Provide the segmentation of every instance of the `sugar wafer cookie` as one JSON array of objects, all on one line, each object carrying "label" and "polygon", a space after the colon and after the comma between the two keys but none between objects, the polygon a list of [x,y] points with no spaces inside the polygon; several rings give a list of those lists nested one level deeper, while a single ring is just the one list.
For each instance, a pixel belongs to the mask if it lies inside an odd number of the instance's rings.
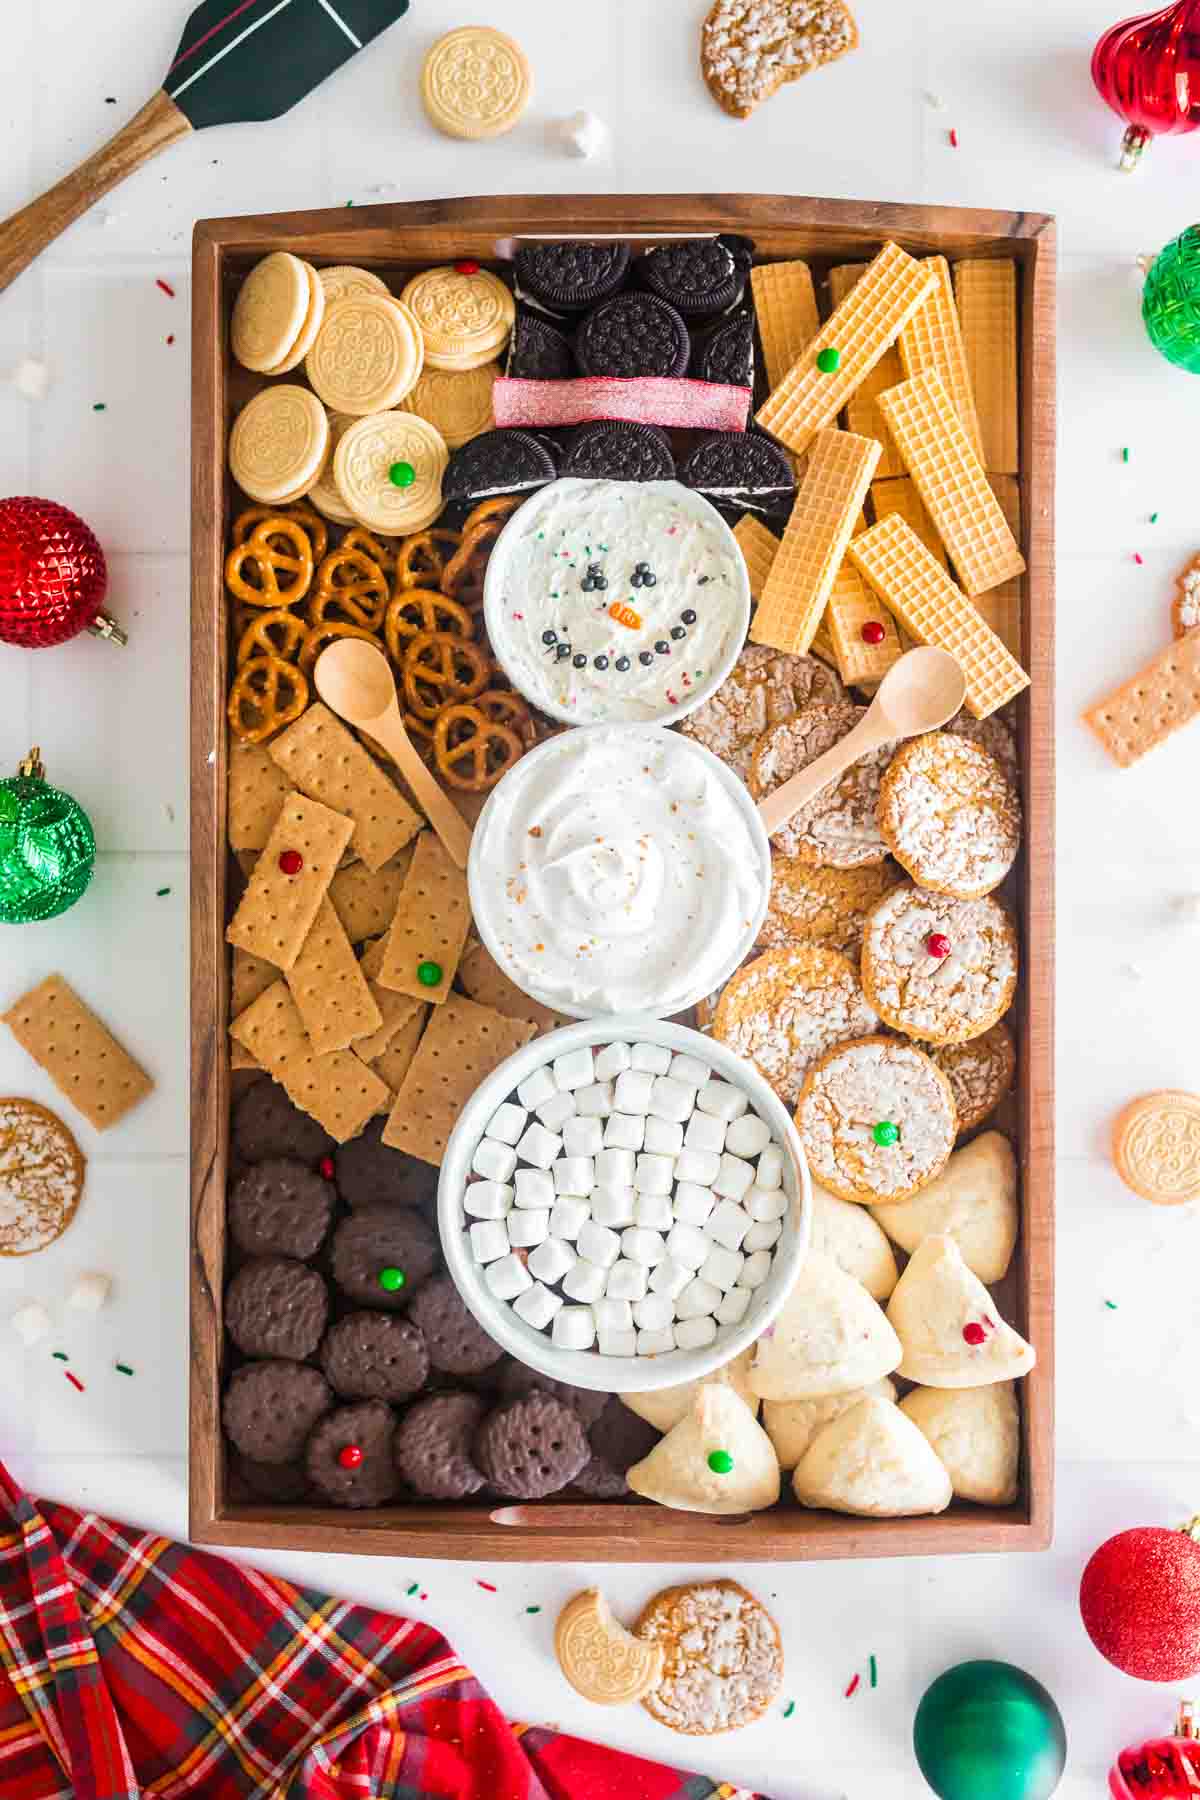
[{"label": "sugar wafer cookie", "polygon": [[239,413],[229,434],[228,463],[235,482],[249,498],[267,504],[288,502],[302,497],[317,482],[329,451],[329,426],[324,408],[312,392],[295,384],[285,383],[261,389]]},{"label": "sugar wafer cookie", "polygon": [[758,264],[751,271],[751,291],[759,332],[768,387],[773,390],[780,384],[797,358],[819,330],[819,318],[812,275],[807,263],[798,260]]},{"label": "sugar wafer cookie", "polygon": [[242,282],[235,301],[230,324],[230,344],[234,357],[245,367],[258,372],[268,372],[283,359],[300,334],[312,302],[306,264],[297,256],[281,251],[270,254],[253,267]]},{"label": "sugar wafer cookie", "polygon": [[[877,438],[881,444],[881,458],[876,470],[877,479],[902,475],[903,466],[897,449],[877,404],[877,394],[903,380],[904,374],[897,345],[893,344],[886,349],[872,368],[867,371],[859,385],[847,398],[844,415],[846,428],[855,434]],[[829,273],[830,297],[835,308],[840,306],[867,268],[867,263],[834,266]]]},{"label": "sugar wafer cookie", "polygon": [[1017,273],[1013,259],[1000,258],[992,260],[967,259],[954,264],[953,279],[967,365],[975,399],[982,448],[981,459],[989,474],[1017,474],[1019,467]]},{"label": "sugar wafer cookie", "polygon": [[781,540],[752,514],[746,513],[735,525],[733,533],[746,564],[752,598],[757,602],[760,598]]},{"label": "sugar wafer cookie", "polygon": [[949,567],[946,552],[921,498],[911,478],[902,475],[885,481],[876,479],[871,485],[870,496],[876,523],[894,513],[903,518],[943,567]]},{"label": "sugar wafer cookie", "polygon": [[851,562],[844,560],[835,579],[826,608],[825,621],[841,678],[848,685],[876,685],[903,653],[894,620],[867,586]]},{"label": "sugar wafer cookie", "polygon": [[600,1705],[627,1704],[642,1698],[660,1680],[664,1665],[663,1647],[636,1638],[615,1620],[601,1591],[592,1588],[575,1595],[560,1612],[554,1634],[555,1655],[568,1682],[586,1698]]},{"label": "sugar wafer cookie", "polygon": [[490,360],[507,338],[515,317],[515,304],[511,291],[496,275],[477,266],[469,270],[452,267],[434,267],[413,277],[402,290],[402,300],[416,321],[423,340],[426,365],[431,368],[464,369]]},{"label": "sugar wafer cookie", "polygon": [[749,632],[752,641],[796,654],[809,651],[880,454],[878,442],[835,430],[821,430],[813,437],[807,469],[778,552],[771,567]]},{"label": "sugar wafer cookie", "polygon": [[935,275],[934,289],[901,330],[898,340],[898,349],[905,376],[910,377],[933,368],[939,375],[977,456],[982,464],[983,454],[975,402],[948,262],[942,255],[925,258],[925,264]]},{"label": "sugar wafer cookie", "polygon": [[421,416],[440,433],[450,450],[457,449],[474,437],[494,428],[493,389],[502,367],[495,361],[487,361],[471,369],[451,370],[427,367],[414,387],[401,403],[401,409]]},{"label": "sugar wafer cookie", "polygon": [[1122,767],[1130,766],[1200,714],[1200,631],[1193,631],[1172,643],[1133,677],[1082,715],[1114,760]]},{"label": "sugar wafer cookie", "polygon": [[[986,593],[976,596],[975,604],[982,617],[1001,639],[1013,656],[1019,659],[1022,655],[1022,621],[1027,576],[1019,574]],[[1015,539],[1020,543],[1021,529],[1019,487],[1015,476],[990,473],[988,479]]]},{"label": "sugar wafer cookie", "polygon": [[308,307],[296,338],[278,362],[264,372],[271,377],[292,371],[301,364],[315,341],[323,320],[326,302],[325,291],[315,270],[305,263],[304,267],[308,290]]},{"label": "sugar wafer cookie", "polygon": [[322,286],[327,305],[337,300],[373,293],[391,297],[386,282],[374,272],[353,265],[339,265],[319,270],[318,278]]},{"label": "sugar wafer cookie", "polygon": [[1122,1180],[1138,1195],[1162,1206],[1187,1203],[1200,1196],[1200,1098],[1184,1091],[1164,1090],[1142,1096],[1129,1103],[1116,1118],[1112,1131],[1113,1162]]},{"label": "sugar wafer cookie", "polygon": [[466,26],[448,32],[433,44],[422,67],[420,92],[423,106],[433,126],[449,136],[473,140],[493,137],[511,130],[527,107],[532,91],[532,73],[524,53],[514,39],[489,26]]},{"label": "sugar wafer cookie", "polygon": [[334,481],[344,501],[361,524],[387,535],[409,534],[424,530],[442,509],[442,480],[450,455],[437,430],[415,414],[387,410],[358,419],[342,436],[333,458]]}]

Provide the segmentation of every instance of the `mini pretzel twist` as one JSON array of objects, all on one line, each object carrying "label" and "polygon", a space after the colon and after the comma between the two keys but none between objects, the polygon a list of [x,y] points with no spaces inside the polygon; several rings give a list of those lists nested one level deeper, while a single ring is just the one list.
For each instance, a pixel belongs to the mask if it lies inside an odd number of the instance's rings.
[{"label": "mini pretzel twist", "polygon": [[395,540],[378,538],[364,527],[356,526],[346,532],[340,547],[343,551],[356,550],[365,554],[388,575],[394,574],[396,565],[397,545]]},{"label": "mini pretzel twist", "polygon": [[275,732],[299,717],[307,705],[309,693],[307,680],[293,664],[273,655],[253,656],[238,669],[229,696],[227,711],[231,729],[243,743],[261,743]]},{"label": "mini pretzel twist", "polygon": [[306,674],[310,674],[317,659],[323,650],[333,643],[347,637],[365,640],[378,649],[382,649],[378,636],[374,633],[349,623],[333,621],[308,629],[298,659],[299,668]]},{"label": "mini pretzel twist", "polygon": [[443,528],[434,528],[405,537],[396,556],[395,583],[396,590],[439,585],[449,550],[457,548],[461,541],[461,533]]},{"label": "mini pretzel twist", "polygon": [[258,656],[270,656],[294,663],[307,634],[307,628],[303,619],[287,608],[278,608],[265,611],[256,611],[242,629],[237,643],[236,662],[239,667],[251,658]]},{"label": "mini pretzel twist", "polygon": [[461,545],[445,566],[440,583],[442,591],[473,610],[482,605],[485,573],[494,543],[503,527],[502,518],[483,519],[470,533],[464,532]]},{"label": "mini pretzel twist", "polygon": [[434,749],[438,771],[448,784],[463,791],[480,792],[494,786],[523,754],[525,747],[515,731],[488,718],[475,704],[452,704],[441,711],[434,727]]},{"label": "mini pretzel twist", "polygon": [[304,530],[310,541],[314,565],[324,558],[328,548],[328,530],[324,519],[305,501],[282,506],[255,505],[244,510],[234,521],[232,540],[235,545],[247,539],[255,525],[265,520],[281,517],[297,524]]},{"label": "mini pretzel twist", "polygon": [[307,594],[313,578],[313,561],[311,544],[305,530],[293,520],[274,514],[256,524],[244,542],[237,544],[229,551],[225,565],[226,586],[236,598],[256,607],[273,608],[293,606]]},{"label": "mini pretzel twist", "polygon": [[520,505],[526,496],[518,494],[504,496],[497,496],[482,501],[467,515],[462,528],[464,538],[476,529],[480,524],[497,520],[503,520]]},{"label": "mini pretzel twist", "polygon": [[384,634],[389,654],[397,665],[401,664],[407,641],[420,632],[442,632],[465,638],[474,637],[474,624],[468,611],[456,602],[432,589],[412,588],[397,593],[388,606],[384,621]]},{"label": "mini pretzel twist", "polygon": [[377,632],[382,625],[389,595],[388,580],[379,566],[361,550],[347,550],[343,546],[325,558],[318,569],[315,588],[309,598],[306,610],[310,625],[314,627],[327,623],[343,622]]},{"label": "mini pretzel twist", "polygon": [[402,682],[407,710],[426,720],[435,720],[444,705],[470,700],[485,689],[492,669],[490,658],[473,642],[448,633],[422,630],[409,640],[402,660]]},{"label": "mini pretzel twist", "polygon": [[536,726],[529,706],[519,695],[504,689],[488,689],[476,697],[472,704],[492,722],[506,726],[520,738],[525,749],[532,748],[537,740]]}]

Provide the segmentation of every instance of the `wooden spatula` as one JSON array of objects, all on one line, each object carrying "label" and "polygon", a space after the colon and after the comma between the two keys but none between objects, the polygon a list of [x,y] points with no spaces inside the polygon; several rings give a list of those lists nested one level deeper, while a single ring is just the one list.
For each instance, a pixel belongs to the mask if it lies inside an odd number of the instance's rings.
[{"label": "wooden spatula", "polygon": [[129,174],[186,132],[220,124],[272,119],[286,112],[406,12],[410,0],[203,0],[191,14],[161,89],[111,140],[63,180],[0,225],[0,291],[7,287],[56,236]]}]

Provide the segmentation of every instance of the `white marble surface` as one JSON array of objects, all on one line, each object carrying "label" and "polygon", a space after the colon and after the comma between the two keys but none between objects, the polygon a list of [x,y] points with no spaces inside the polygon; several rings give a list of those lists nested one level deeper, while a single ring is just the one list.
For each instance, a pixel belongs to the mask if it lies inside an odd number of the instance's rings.
[{"label": "white marble surface", "polygon": [[[1014,207],[1057,213],[1061,232],[1059,564],[1059,1522],[1054,1550],[1041,1557],[735,1569],[771,1602],[783,1626],[794,1707],[725,1742],[673,1738],[635,1710],[607,1716],[571,1695],[548,1652],[556,1606],[592,1572],[576,1568],[502,1569],[494,1597],[473,1585],[495,1569],[310,1556],[272,1559],[294,1578],[402,1608],[412,1579],[429,1594],[420,1611],[448,1632],[506,1710],[694,1764],[791,1800],[913,1800],[924,1791],[908,1750],[911,1717],[925,1682],[960,1656],[997,1654],[1033,1669],[1060,1699],[1072,1742],[1063,1800],[1095,1795],[1115,1747],[1167,1724],[1174,1697],[1123,1679],[1092,1654],[1078,1621],[1074,1592],[1085,1555],[1112,1528],[1189,1515],[1200,1492],[1200,1413],[1191,1378],[1199,1338],[1192,1269],[1200,1223],[1192,1211],[1154,1213],[1120,1187],[1103,1156],[1106,1119],[1131,1094],[1160,1085],[1198,1086],[1200,1054],[1193,1022],[1200,926],[1173,911],[1175,897],[1200,891],[1200,812],[1195,803],[1196,732],[1120,775],[1077,724],[1078,711],[1164,641],[1173,573],[1199,546],[1193,513],[1198,385],[1156,358],[1140,333],[1133,261],[1193,220],[1200,140],[1157,144],[1133,179],[1112,170],[1119,128],[1091,94],[1086,59],[1116,7],[1094,0],[955,6],[948,0],[857,0],[864,47],[842,65],[781,94],[749,124],[726,122],[695,73],[698,0],[611,0],[571,21],[543,0],[486,0],[468,11],[519,36],[536,68],[536,101],[512,136],[484,147],[435,137],[420,114],[415,81],[423,47],[462,14],[418,0],[412,17],[283,122],[196,135],[150,165],[71,231],[0,300],[0,373],[26,353],[50,363],[51,391],[34,405],[0,381],[0,492],[50,494],[85,514],[110,552],[113,606],[132,634],[123,655],[91,639],[38,655],[0,648],[0,768],[39,740],[54,776],[88,806],[103,849],[93,890],[72,914],[0,939],[0,998],[61,968],[157,1076],[155,1096],[105,1139],[80,1129],[92,1168],[87,1205],[65,1242],[29,1263],[0,1264],[0,1322],[26,1293],[59,1307],[73,1274],[89,1266],[115,1272],[115,1302],[94,1324],[64,1322],[56,1336],[88,1384],[79,1396],[43,1348],[23,1357],[0,1326],[0,1451],[34,1489],[183,1533],[186,1414],[186,701],[189,234],[196,216],[483,192],[739,189]],[[141,104],[162,77],[183,8],[112,0],[99,13],[79,0],[6,0],[6,101],[0,117],[0,216],[63,172]],[[612,127],[606,154],[582,163],[548,147],[547,122],[586,105]],[[613,1605],[627,1615],[675,1570],[606,1568]],[[1,1033],[0,1091],[54,1095]],[[881,1683],[843,1701],[844,1683],[875,1652]],[[118,1357],[137,1367],[136,1383],[109,1371]]]}]

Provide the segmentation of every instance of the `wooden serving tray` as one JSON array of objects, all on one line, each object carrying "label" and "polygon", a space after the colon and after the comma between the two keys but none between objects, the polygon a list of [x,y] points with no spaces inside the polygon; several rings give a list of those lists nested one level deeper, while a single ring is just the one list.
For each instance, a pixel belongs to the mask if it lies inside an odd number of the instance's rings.
[{"label": "wooden serving tray", "polygon": [[[191,1004],[192,1203],[190,1425],[190,1534],[202,1544],[512,1561],[768,1561],[1043,1549],[1051,1538],[1053,1489],[1053,1293],[1054,717],[1055,229],[1045,215],[752,195],[555,197],[487,197],[201,221],[193,241],[191,750],[192,964]],[[1021,1387],[1023,1446],[1020,1499],[1007,1510],[956,1503],[941,1516],[874,1522],[783,1505],[758,1515],[720,1520],[649,1505],[549,1499],[532,1505],[414,1504],[367,1511],[245,1503],[231,1494],[220,1426],[225,1191],[230,1091],[225,841],[227,648],[222,571],[231,495],[225,448],[231,418],[258,383],[230,361],[227,330],[234,291],[251,265],[270,250],[289,250],[319,265],[354,263],[399,276],[466,256],[495,266],[511,255],[513,238],[618,235],[637,243],[722,230],[752,237],[758,259],[806,258],[818,279],[835,263],[866,260],[890,237],[915,255],[1015,257],[1020,268],[1021,508],[1028,569],[1023,661],[1033,680],[1017,704],[1025,815],[1024,851],[1016,873],[1023,942],[1023,980],[1012,1020],[1020,1040],[1018,1083],[1012,1119],[1021,1179],[1022,1230],[1002,1299],[1005,1313],[1037,1348],[1038,1366]]]}]

